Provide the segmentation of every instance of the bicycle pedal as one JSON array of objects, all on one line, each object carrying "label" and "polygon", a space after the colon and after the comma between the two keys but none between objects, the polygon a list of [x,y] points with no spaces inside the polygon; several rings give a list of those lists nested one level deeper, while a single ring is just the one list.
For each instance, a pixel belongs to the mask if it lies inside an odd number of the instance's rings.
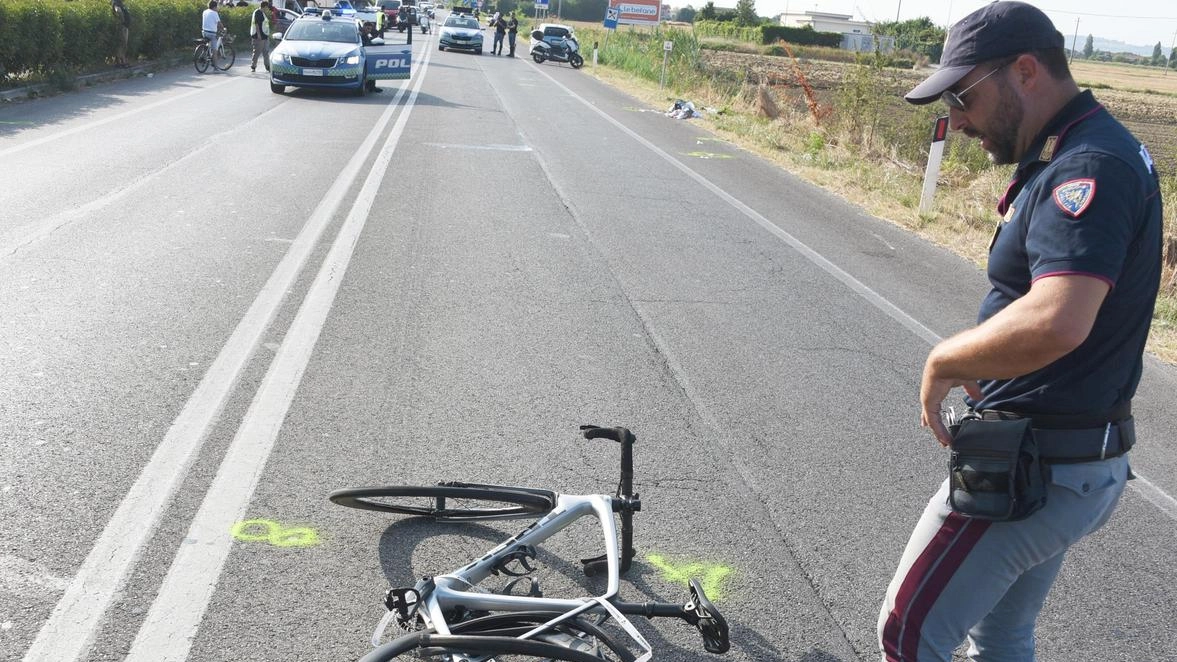
[{"label": "bicycle pedal", "polygon": [[704,649],[711,653],[722,654],[729,650],[730,646],[728,623],[719,611],[707,597],[699,581],[692,578],[689,582],[690,588],[690,601],[683,607],[685,619],[696,627],[704,641]]}]

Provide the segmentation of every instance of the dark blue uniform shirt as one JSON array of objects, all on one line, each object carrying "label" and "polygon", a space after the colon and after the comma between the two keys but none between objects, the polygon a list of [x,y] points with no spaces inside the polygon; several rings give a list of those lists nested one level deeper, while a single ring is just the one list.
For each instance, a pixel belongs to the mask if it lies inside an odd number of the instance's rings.
[{"label": "dark blue uniform shirt", "polygon": [[1002,215],[990,251],[987,273],[993,288],[980,306],[979,323],[988,319],[1028,292],[1034,280],[1057,275],[1080,274],[1102,279],[1112,287],[1100,309],[1089,337],[1073,352],[1038,370],[1016,378],[981,382],[984,398],[973,407],[1031,414],[1095,414],[1128,402],[1134,394],[1142,372],[1142,356],[1159,287],[1162,244],[1162,204],[1156,172],[1146,149],[1086,91],[1068,103],[1035,140],[1018,167],[1009,188],[998,209]]}]

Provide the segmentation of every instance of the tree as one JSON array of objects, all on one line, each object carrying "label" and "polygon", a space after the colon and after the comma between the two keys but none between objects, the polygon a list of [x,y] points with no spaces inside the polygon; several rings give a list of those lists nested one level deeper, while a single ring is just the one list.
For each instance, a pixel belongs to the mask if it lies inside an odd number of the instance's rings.
[{"label": "tree", "polygon": [[1168,66],[1169,68],[1177,70],[1177,47],[1174,47],[1169,57]]},{"label": "tree", "polygon": [[760,21],[756,13],[755,6],[755,0],[738,0],[736,6],[735,24],[743,26],[751,26],[758,25]]},{"label": "tree", "polygon": [[930,18],[923,17],[899,22],[881,22],[876,24],[873,30],[874,34],[892,36],[896,38],[896,49],[907,50],[927,56],[934,61],[939,61],[946,35],[945,29],[934,24]]},{"label": "tree", "polygon": [[1165,58],[1163,54],[1161,42],[1157,42],[1154,49],[1151,61],[1152,66],[1159,66],[1163,67],[1165,64]]},{"label": "tree", "polygon": [[1093,35],[1089,34],[1086,39],[1085,44],[1083,48],[1083,57],[1086,59],[1090,59],[1094,51]]},{"label": "tree", "polygon": [[697,14],[696,17],[699,20],[716,20],[716,9],[713,0],[709,0]]},{"label": "tree", "polygon": [[698,12],[693,6],[689,5],[677,10],[674,20],[682,22],[693,22]]}]

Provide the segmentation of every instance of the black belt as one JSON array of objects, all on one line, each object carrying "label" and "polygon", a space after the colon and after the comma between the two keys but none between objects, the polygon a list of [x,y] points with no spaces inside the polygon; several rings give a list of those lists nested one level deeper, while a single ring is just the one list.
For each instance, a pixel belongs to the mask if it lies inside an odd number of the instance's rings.
[{"label": "black belt", "polygon": [[1043,460],[1049,463],[1076,463],[1102,460],[1119,456],[1128,452],[1135,443],[1135,432],[1130,403],[1125,403],[1101,414],[1058,415],[1025,414],[993,410],[983,410],[975,413],[984,420],[1013,420],[1030,418],[1039,453]]}]

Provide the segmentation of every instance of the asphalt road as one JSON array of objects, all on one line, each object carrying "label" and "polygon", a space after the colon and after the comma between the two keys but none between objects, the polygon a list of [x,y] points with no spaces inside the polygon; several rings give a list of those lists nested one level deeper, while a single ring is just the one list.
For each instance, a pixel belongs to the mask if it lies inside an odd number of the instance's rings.
[{"label": "asphalt road", "polygon": [[[877,608],[911,526],[944,474],[945,454],[917,424],[918,374],[931,343],[971,324],[986,281],[975,267],[680,121],[673,121],[600,83],[586,69],[435,50],[436,36],[415,36],[413,80],[365,98],[300,91],[276,95],[240,62],[230,73],[199,75],[185,68],[0,109],[0,646],[1,660],[352,660],[366,652],[384,589],[460,566],[521,524],[443,527],[339,508],[324,498],[336,487],[459,480],[540,486],[571,493],[611,492],[617,483],[617,449],[578,438],[578,424],[626,425],[637,432],[638,558],[622,589],[628,599],[686,600],[685,576],[709,579],[732,630],[731,660],[828,662],[874,659]],[[1171,638],[1177,612],[1176,372],[1150,359],[1135,407],[1141,441],[1132,463],[1139,474],[1109,525],[1073,549],[1039,623],[1040,660],[1177,661]],[[552,541],[539,557],[548,594],[602,589],[579,575],[576,559],[601,551],[587,523]],[[640,623],[661,660],[710,660],[695,633],[677,622]]]}]

